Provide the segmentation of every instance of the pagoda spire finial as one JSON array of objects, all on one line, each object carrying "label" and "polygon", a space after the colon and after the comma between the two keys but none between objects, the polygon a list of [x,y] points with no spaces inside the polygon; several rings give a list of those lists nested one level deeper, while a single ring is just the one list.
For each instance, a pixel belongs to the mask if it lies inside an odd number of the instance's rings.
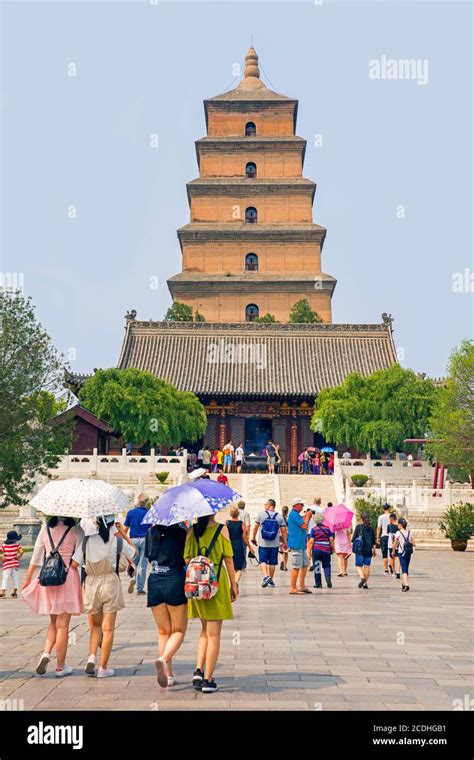
[{"label": "pagoda spire finial", "polygon": [[245,58],[244,78],[254,77],[258,79],[260,78],[260,72],[258,64],[258,56],[256,52],[251,46]]}]

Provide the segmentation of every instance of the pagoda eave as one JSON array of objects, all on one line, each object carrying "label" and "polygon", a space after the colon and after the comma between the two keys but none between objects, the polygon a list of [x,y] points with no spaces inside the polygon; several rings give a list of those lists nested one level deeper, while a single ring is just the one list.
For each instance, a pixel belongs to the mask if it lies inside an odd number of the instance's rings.
[{"label": "pagoda eave", "polygon": [[262,242],[266,241],[287,243],[306,242],[314,242],[320,244],[322,250],[327,231],[324,227],[315,224],[299,225],[271,225],[249,224],[241,222],[232,222],[220,224],[211,224],[192,222],[178,229],[177,234],[182,249],[183,244],[189,244],[214,241],[219,242],[228,240],[235,241]]}]

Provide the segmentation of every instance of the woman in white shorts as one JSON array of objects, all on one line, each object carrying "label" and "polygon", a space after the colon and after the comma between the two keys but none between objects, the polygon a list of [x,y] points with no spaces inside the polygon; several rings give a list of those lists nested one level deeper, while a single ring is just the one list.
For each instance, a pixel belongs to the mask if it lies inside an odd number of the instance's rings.
[{"label": "woman in white shorts", "polygon": [[[85,565],[86,576],[83,588],[84,611],[88,614],[90,625],[90,651],[85,670],[88,675],[95,675],[99,678],[114,676],[114,670],[107,667],[113,643],[116,617],[117,612],[125,607],[122,589],[119,577],[119,566],[122,561],[126,563],[134,557],[137,550],[120,524],[115,522],[115,517],[112,515],[97,519],[96,532],[91,535],[86,529],[86,536],[82,544],[78,546],[73,558],[80,566]],[[96,672],[96,660],[99,644],[101,648],[100,666]]]}]

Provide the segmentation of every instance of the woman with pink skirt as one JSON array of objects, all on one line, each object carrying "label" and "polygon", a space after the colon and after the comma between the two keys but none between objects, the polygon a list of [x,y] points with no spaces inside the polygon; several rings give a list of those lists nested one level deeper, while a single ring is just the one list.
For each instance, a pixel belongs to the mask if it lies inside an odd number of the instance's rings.
[{"label": "woman with pink skirt", "polygon": [[[22,590],[23,599],[32,611],[37,614],[49,615],[50,619],[45,646],[36,669],[37,675],[44,675],[51,657],[52,649],[56,646],[57,660],[56,677],[63,677],[73,673],[73,668],[65,663],[68,641],[71,615],[80,615],[83,611],[82,591],[78,563],[72,560],[72,556],[78,546],[82,545],[84,534],[73,518],[54,517],[49,519],[46,526],[42,527],[35,544],[30,563]],[[44,561],[52,551],[50,536],[55,547],[60,545],[58,550],[67,570],[66,582],[57,586],[41,586],[38,576],[33,580],[34,573],[42,567]]]},{"label": "woman with pink skirt", "polygon": [[351,541],[351,530],[346,529],[335,530],[335,550],[338,558],[339,570],[338,577],[347,576],[348,560],[352,552]]}]

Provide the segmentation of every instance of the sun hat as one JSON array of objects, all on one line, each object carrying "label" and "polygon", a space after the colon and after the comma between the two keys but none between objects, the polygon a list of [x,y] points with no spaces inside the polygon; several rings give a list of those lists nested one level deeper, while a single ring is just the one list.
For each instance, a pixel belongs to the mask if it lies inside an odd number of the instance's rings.
[{"label": "sun hat", "polygon": [[7,532],[6,540],[5,540],[4,544],[6,545],[13,544],[19,541],[21,541],[23,535],[18,533],[14,530],[12,530]]},{"label": "sun hat", "polygon": [[189,474],[189,479],[192,480],[198,479],[207,473],[207,470],[204,468],[198,468],[190,473]]},{"label": "sun hat", "polygon": [[292,500],[291,505],[292,506],[300,505],[300,504],[304,506],[304,500],[301,498],[296,498]]}]

